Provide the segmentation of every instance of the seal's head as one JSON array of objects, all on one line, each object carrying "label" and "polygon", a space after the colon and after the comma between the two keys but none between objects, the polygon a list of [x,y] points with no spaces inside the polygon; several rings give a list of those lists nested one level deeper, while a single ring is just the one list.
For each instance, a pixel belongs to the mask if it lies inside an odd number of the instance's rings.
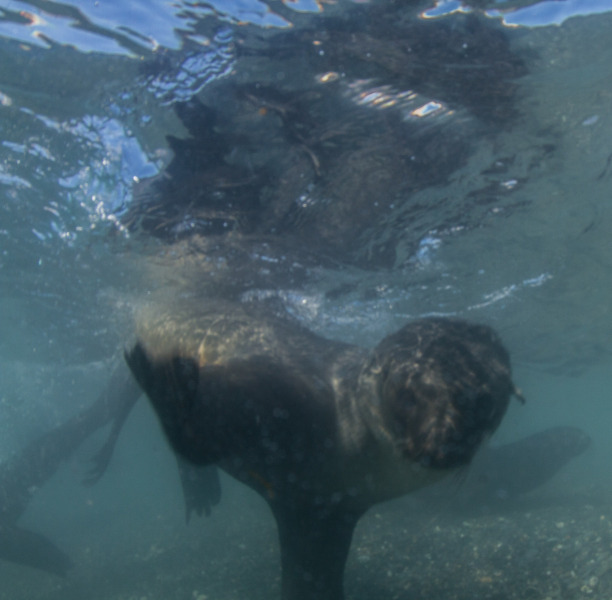
[{"label": "seal's head", "polygon": [[364,401],[367,421],[375,436],[385,438],[403,458],[429,468],[442,469],[458,467],[469,463],[482,441],[497,428],[507,408],[510,398],[516,391],[512,382],[509,356],[496,334],[488,327],[453,319],[432,318],[415,321],[383,340],[375,349],[360,376],[361,388],[370,391]]}]

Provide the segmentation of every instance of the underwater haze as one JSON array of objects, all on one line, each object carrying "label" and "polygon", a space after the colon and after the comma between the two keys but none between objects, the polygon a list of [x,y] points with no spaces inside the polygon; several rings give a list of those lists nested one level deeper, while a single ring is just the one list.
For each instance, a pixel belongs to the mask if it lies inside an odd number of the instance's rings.
[{"label": "underwater haze", "polygon": [[[153,304],[163,305],[168,297],[271,305],[324,337],[370,348],[410,320],[431,316],[464,318],[494,327],[511,355],[514,380],[527,402],[514,402],[471,474],[374,508],[358,524],[346,569],[345,588],[348,599],[576,599],[612,597],[612,405],[612,1],[340,0],[82,1],[0,0],[0,486],[0,501],[10,505],[11,469],[28,446],[94,406],[135,335],[134,321]],[[83,484],[113,424],[104,416],[45,477],[30,484],[17,521],[0,514],[0,600],[219,600],[280,598],[279,553],[274,521],[263,499],[222,473],[222,499],[209,516],[186,515],[175,459],[148,402],[140,399],[125,422],[106,472],[93,486]],[[2,534],[15,526],[42,534],[71,559],[66,575],[2,557]],[[584,435],[565,453],[561,428],[533,442],[529,436],[565,426]],[[499,484],[491,473],[500,468],[509,474]],[[532,481],[525,464],[542,465]]]}]

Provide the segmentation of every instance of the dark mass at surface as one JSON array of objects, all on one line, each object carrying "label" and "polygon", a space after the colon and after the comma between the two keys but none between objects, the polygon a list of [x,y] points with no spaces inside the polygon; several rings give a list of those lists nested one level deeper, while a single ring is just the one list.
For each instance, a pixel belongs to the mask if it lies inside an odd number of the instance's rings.
[{"label": "dark mass at surface", "polygon": [[176,106],[176,113],[191,136],[187,139],[167,138],[174,157],[163,173],[138,185],[133,203],[122,220],[132,229],[138,228],[170,242],[190,236],[270,236],[297,249],[306,244],[320,255],[370,269],[394,267],[413,254],[421,237],[434,228],[443,229],[457,222],[475,228],[493,200],[486,190],[465,198],[445,198],[437,203],[435,212],[414,195],[421,190],[447,183],[450,176],[465,165],[473,151],[473,142],[484,135],[496,135],[515,119],[516,80],[527,73],[523,61],[510,50],[504,29],[474,15],[454,19],[452,24],[404,20],[387,5],[351,11],[347,17],[327,19],[325,29],[305,29],[254,39],[247,37],[239,47],[235,77],[210,87],[198,98]]}]

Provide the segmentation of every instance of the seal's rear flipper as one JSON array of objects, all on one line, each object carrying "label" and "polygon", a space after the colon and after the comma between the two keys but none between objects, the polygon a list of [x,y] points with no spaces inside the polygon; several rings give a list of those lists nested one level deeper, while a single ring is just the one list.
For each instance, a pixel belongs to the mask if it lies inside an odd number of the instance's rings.
[{"label": "seal's rear flipper", "polygon": [[343,574],[355,526],[362,513],[343,510],[337,507],[316,509],[309,507],[302,510],[275,505],[272,509],[277,522],[281,554],[282,576],[282,600],[343,600]]},{"label": "seal's rear flipper", "polygon": [[72,566],[72,562],[69,557],[60,550],[49,540],[43,535],[10,525],[0,525],[0,559],[43,570],[62,577],[66,576],[67,572]]}]

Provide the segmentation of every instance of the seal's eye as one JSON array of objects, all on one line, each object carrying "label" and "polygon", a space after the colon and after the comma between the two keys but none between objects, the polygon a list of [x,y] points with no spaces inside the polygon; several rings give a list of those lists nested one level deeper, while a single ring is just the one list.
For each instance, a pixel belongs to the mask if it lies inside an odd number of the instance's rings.
[{"label": "seal's eye", "polygon": [[424,405],[428,403],[429,399],[420,394],[409,376],[404,371],[397,371],[389,374],[382,387],[381,396],[383,403],[383,411],[389,419],[393,429],[401,435],[406,435],[406,430],[416,424],[422,417],[421,413]]},{"label": "seal's eye", "polygon": [[415,412],[418,408],[418,404],[417,400],[413,394],[409,391],[405,391],[399,395],[398,402],[401,409],[406,412]]}]

